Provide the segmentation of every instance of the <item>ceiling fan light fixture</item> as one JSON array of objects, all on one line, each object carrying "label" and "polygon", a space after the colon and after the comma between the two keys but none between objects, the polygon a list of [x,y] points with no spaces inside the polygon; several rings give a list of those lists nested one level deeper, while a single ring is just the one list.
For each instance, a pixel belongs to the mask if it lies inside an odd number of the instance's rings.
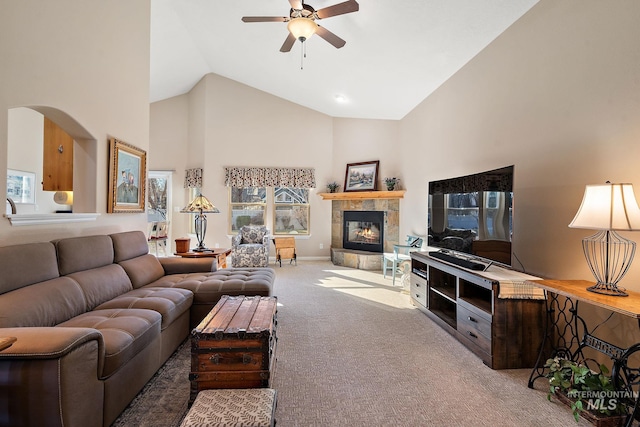
[{"label": "ceiling fan light fixture", "polygon": [[303,42],[309,38],[315,33],[318,26],[312,19],[304,17],[298,17],[290,20],[287,26],[290,33],[297,39]]}]

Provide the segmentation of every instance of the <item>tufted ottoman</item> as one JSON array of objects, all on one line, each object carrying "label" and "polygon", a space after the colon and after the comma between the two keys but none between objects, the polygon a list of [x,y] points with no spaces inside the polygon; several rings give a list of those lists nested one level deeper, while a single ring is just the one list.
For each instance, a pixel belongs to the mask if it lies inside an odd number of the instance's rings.
[{"label": "tufted ottoman", "polygon": [[266,427],[275,426],[276,390],[268,388],[254,388],[252,389],[214,389],[204,390],[199,393],[192,406],[179,427]]},{"label": "tufted ottoman", "polygon": [[196,327],[200,322],[211,310],[223,295],[244,295],[271,296],[273,292],[273,286],[275,279],[275,271],[271,268],[266,267],[262,268],[235,268],[221,269],[214,272],[179,274],[167,275],[147,285],[149,287],[158,287],[187,289],[195,293],[191,309],[191,315],[190,328]]}]

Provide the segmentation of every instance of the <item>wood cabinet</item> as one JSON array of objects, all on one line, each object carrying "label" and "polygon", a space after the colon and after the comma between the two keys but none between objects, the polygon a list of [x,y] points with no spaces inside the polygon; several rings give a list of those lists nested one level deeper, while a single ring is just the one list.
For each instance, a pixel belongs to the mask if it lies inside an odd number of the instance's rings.
[{"label": "wood cabinet", "polygon": [[[504,299],[498,297],[500,283],[480,272],[470,270],[430,257],[427,252],[411,252],[412,269],[410,289],[412,303],[484,361],[485,364],[494,369],[510,369],[534,367],[544,333],[545,300],[540,299]],[[510,271],[511,278],[517,272]]]},{"label": "wood cabinet", "polygon": [[73,191],[73,150],[74,142],[73,138],[52,121],[45,117],[44,122],[43,183],[43,191]]}]

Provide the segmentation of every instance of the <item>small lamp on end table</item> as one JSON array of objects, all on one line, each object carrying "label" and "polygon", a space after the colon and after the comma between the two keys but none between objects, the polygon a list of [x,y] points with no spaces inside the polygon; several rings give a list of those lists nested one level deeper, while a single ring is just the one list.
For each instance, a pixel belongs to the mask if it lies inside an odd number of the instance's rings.
[{"label": "small lamp on end table", "polygon": [[203,252],[208,250],[204,245],[204,240],[206,232],[207,221],[205,213],[219,213],[220,211],[205,197],[201,194],[200,194],[184,208],[180,211],[183,213],[191,213],[195,214],[195,218],[194,222],[196,235],[198,242],[198,246],[192,250],[195,252]]},{"label": "small lamp on end table", "polygon": [[583,239],[583,250],[588,264],[597,281],[596,285],[586,289],[590,291],[611,296],[629,296],[623,289],[618,288],[617,283],[622,279],[629,269],[635,253],[636,243],[619,235],[616,231],[629,231],[640,230],[640,211],[631,184],[613,184],[608,182],[601,185],[587,185],[581,205],[569,227],[599,230],[596,234]]}]

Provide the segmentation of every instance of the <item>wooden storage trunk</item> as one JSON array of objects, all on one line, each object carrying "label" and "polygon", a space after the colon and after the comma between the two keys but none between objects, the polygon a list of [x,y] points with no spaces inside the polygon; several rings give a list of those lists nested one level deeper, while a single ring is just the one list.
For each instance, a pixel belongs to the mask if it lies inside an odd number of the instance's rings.
[{"label": "wooden storage trunk", "polygon": [[243,296],[230,296],[224,295],[212,310],[191,333],[191,372],[189,377],[191,384],[190,404],[194,400],[199,391],[207,389],[269,387],[275,366],[277,297]]}]

